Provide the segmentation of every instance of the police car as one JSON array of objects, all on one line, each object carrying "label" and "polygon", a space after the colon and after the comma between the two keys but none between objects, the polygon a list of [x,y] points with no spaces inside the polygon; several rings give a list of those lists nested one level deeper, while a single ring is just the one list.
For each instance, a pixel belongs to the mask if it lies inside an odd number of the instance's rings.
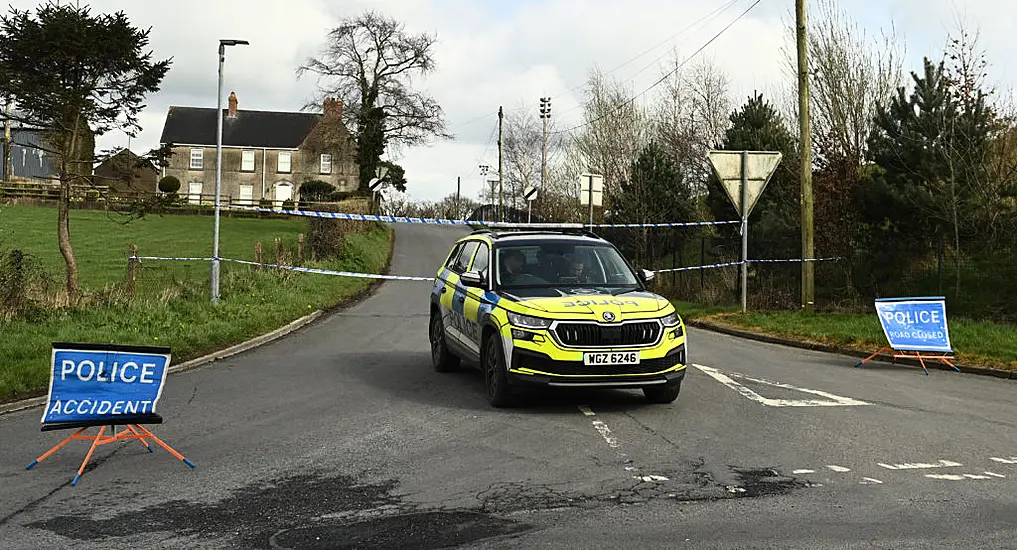
[{"label": "police car", "polygon": [[671,403],[678,397],[687,365],[685,325],[670,301],[646,289],[654,272],[634,269],[613,244],[589,232],[505,231],[479,230],[457,241],[440,267],[431,293],[429,336],[433,367],[440,372],[454,371],[464,363],[482,370],[489,401],[493,407],[510,406],[517,389],[529,384],[559,387],[639,388],[652,403]]}]

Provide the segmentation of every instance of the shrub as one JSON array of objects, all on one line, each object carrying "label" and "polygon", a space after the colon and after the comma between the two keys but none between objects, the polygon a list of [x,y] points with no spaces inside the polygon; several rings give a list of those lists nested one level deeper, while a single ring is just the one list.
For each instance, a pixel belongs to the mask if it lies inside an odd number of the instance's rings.
[{"label": "shrub", "polygon": [[283,200],[282,207],[284,209],[291,210],[295,208],[295,203],[292,199],[288,199],[284,201]]},{"label": "shrub", "polygon": [[272,200],[267,198],[262,198],[259,202],[259,207],[262,208],[272,208],[273,204]]},{"label": "shrub", "polygon": [[161,192],[169,194],[174,194],[178,192],[181,186],[180,180],[171,174],[160,179],[158,183],[158,188]]},{"label": "shrub", "polygon": [[336,191],[334,186],[327,182],[320,180],[308,180],[301,185],[299,191],[299,197],[302,202],[325,202],[331,200]]}]

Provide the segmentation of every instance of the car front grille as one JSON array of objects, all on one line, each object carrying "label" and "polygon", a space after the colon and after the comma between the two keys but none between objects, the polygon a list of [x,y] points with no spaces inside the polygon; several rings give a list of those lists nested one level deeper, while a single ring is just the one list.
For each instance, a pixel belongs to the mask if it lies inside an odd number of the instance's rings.
[{"label": "car front grille", "polygon": [[655,343],[660,336],[661,326],[658,322],[651,321],[609,325],[601,325],[589,323],[559,323],[555,329],[556,336],[563,345],[570,347],[620,347],[643,346]]},{"label": "car front grille", "polygon": [[547,374],[561,376],[588,376],[595,377],[644,376],[662,372],[686,362],[686,352],[683,344],[676,350],[662,358],[644,360],[637,365],[586,365],[581,362],[572,362],[556,361],[545,355],[522,350],[516,350],[512,368],[525,368],[539,371]]}]

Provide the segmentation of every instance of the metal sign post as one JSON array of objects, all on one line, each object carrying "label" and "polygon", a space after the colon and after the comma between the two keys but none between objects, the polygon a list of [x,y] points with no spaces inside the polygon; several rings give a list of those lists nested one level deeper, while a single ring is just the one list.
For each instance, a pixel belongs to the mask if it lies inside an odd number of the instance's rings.
[{"label": "metal sign post", "polygon": [[581,175],[580,184],[580,205],[589,205],[589,223],[592,231],[593,222],[594,206],[602,206],[603,192],[603,176],[598,174],[586,173]]},{"label": "metal sign post", "polygon": [[532,205],[538,194],[538,189],[534,187],[527,187],[524,191],[524,197],[528,204],[528,216],[527,223],[532,223]]},{"label": "metal sign post", "polygon": [[740,231],[742,240],[741,275],[741,306],[743,312],[747,310],[748,237],[748,223],[749,215],[783,156],[780,152],[758,151],[709,151],[708,156],[714,170],[729,198],[741,217]]}]

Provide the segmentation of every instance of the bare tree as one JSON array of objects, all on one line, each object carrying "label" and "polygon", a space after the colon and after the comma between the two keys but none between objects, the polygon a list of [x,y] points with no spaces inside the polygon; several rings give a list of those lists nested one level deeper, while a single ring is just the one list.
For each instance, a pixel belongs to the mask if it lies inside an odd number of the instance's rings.
[{"label": "bare tree", "polygon": [[609,210],[612,198],[620,193],[622,183],[630,179],[631,164],[648,141],[650,133],[650,119],[644,109],[634,101],[632,91],[616,80],[610,80],[597,69],[593,69],[588,78],[587,99],[584,106],[584,124],[575,136],[574,145],[578,154],[569,159],[573,163],[585,164],[584,169],[603,174],[605,190],[604,204]]},{"label": "bare tree", "polygon": [[730,122],[728,114],[732,111],[727,77],[711,60],[703,60],[688,68],[681,67],[683,62],[676,54],[670,65],[662,68],[668,75],[662,84],[653,114],[654,133],[661,147],[677,168],[682,181],[675,183],[689,187],[693,196],[706,194],[708,178],[711,172],[707,152],[719,145]]},{"label": "bare tree", "polygon": [[328,32],[326,44],[320,56],[310,58],[296,70],[299,77],[307,73],[317,75],[319,90],[316,98],[308,106],[320,107],[326,98],[338,97],[343,105],[342,120],[355,134],[360,175],[360,189],[365,190],[386,147],[411,146],[427,144],[434,138],[452,138],[446,129],[442,108],[434,99],[412,87],[411,77],[415,72],[422,76],[433,72],[436,66],[433,56],[436,37],[425,33],[417,35],[408,34],[403,24],[373,11],[368,11],[358,17],[344,19],[339,26]]},{"label": "bare tree", "polygon": [[[807,38],[810,68],[810,108],[812,139],[816,149],[816,161],[820,164],[842,161],[857,167],[864,162],[867,139],[871,131],[877,104],[886,104],[902,82],[903,72],[904,46],[893,27],[879,39],[871,39],[849,15],[837,0],[817,0],[819,9],[810,21]],[[797,75],[797,52],[792,48],[785,48],[785,71],[790,75]],[[797,87],[788,89],[788,106],[792,105],[789,120],[797,120]],[[795,44],[795,28],[792,21],[785,29],[788,44]]]}]

